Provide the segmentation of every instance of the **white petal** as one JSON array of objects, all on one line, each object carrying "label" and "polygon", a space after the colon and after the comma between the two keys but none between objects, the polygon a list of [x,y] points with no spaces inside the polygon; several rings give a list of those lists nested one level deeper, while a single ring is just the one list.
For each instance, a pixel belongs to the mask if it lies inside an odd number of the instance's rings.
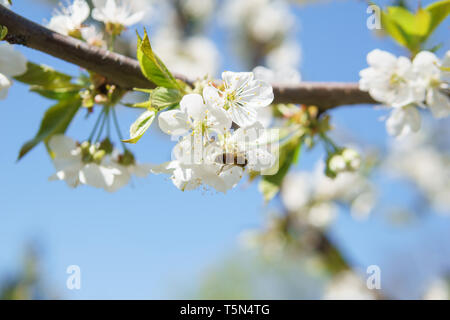
[{"label": "white petal", "polygon": [[257,113],[256,109],[251,108],[247,108],[239,106],[232,106],[228,111],[229,114],[231,118],[235,123],[241,127],[246,127],[250,126],[256,122],[257,118]]},{"label": "white petal", "polygon": [[106,189],[112,186],[114,182],[115,175],[119,175],[121,173],[117,169],[104,167],[93,163],[91,163],[84,166],[80,173],[80,181],[85,184],[92,186],[96,188],[101,188]]},{"label": "white petal", "polygon": [[164,112],[159,115],[158,120],[159,126],[161,130],[167,134],[176,136],[186,134],[190,128],[190,123],[186,113],[179,110],[170,110]]},{"label": "white petal", "polygon": [[205,116],[205,112],[206,108],[204,104],[202,96],[198,94],[188,94],[183,97],[180,102],[180,107],[181,111],[185,112],[188,116],[195,120],[199,121],[203,120]]},{"label": "white petal", "polygon": [[435,118],[442,118],[446,117],[450,115],[450,98],[444,93],[440,92],[438,88],[433,88],[428,90],[427,95],[426,101],[432,113]]},{"label": "white petal", "polygon": [[207,124],[209,128],[218,133],[224,134],[226,132],[230,129],[232,125],[232,121],[230,116],[226,111],[225,109],[218,107],[214,107],[208,106],[207,109]]},{"label": "white petal", "polygon": [[251,94],[252,96],[246,99],[248,102],[248,106],[255,108],[259,108],[268,106],[272,103],[274,98],[273,89],[271,85],[263,81],[258,80],[253,82],[249,86],[254,87],[250,90],[247,90],[246,94]]},{"label": "white petal", "polygon": [[203,91],[203,96],[206,103],[206,104],[210,106],[223,107],[225,103],[224,99],[219,95],[219,93],[218,89],[212,86],[206,86]]},{"label": "white petal", "polygon": [[73,151],[78,148],[77,147],[77,142],[72,139],[71,138],[64,135],[55,135],[50,138],[48,145],[50,150],[54,153],[56,157],[68,157],[73,155]]},{"label": "white petal", "polygon": [[400,137],[408,134],[412,132],[416,132],[420,129],[421,123],[421,119],[419,111],[414,107],[406,107],[404,108],[398,108],[394,109],[389,117],[386,122],[386,127],[389,134],[395,136]]},{"label": "white petal", "polygon": [[6,42],[0,42],[0,73],[10,77],[17,76],[22,74],[26,72],[27,68],[27,60],[23,54],[15,50],[13,46]]},{"label": "white petal", "polygon": [[0,100],[2,100],[6,99],[9,89],[10,88],[12,84],[10,80],[4,75],[0,73]]},{"label": "white petal", "polygon": [[72,6],[73,13],[72,17],[73,21],[77,26],[81,26],[82,23],[88,18],[90,13],[90,9],[89,6],[85,0],[75,0]]},{"label": "white petal", "polygon": [[226,88],[235,91],[240,88],[245,86],[248,82],[252,81],[254,76],[252,72],[234,72],[226,71],[222,73],[222,79],[224,80]]},{"label": "white petal", "polygon": [[397,58],[392,54],[388,52],[377,49],[376,49],[372,51],[367,55],[367,63],[371,66],[377,68],[392,68],[395,66]]}]

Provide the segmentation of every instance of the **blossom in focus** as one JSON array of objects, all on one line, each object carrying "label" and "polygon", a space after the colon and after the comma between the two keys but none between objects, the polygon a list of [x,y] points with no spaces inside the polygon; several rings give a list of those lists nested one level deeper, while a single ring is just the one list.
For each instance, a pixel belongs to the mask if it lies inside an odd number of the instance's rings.
[{"label": "blossom in focus", "polygon": [[[231,120],[224,109],[210,104],[205,104],[201,95],[197,94],[189,94],[184,96],[180,102],[180,110],[171,110],[161,113],[158,119],[161,130],[167,134],[177,136],[186,134],[189,132],[200,133],[201,137],[205,134],[208,136],[210,132],[224,133],[231,128]],[[205,90],[205,91],[209,90],[208,86]]]},{"label": "blossom in focus", "polygon": [[254,79],[254,74],[251,72],[241,72],[239,73],[226,71],[222,73],[223,85],[223,90],[218,90],[211,86],[212,90],[204,91],[204,98],[211,103],[222,105],[228,112],[233,122],[242,127],[250,126],[257,121],[257,111],[261,108],[265,107],[271,104],[274,98],[272,86],[264,81]]},{"label": "blossom in focus", "polygon": [[[253,69],[254,76],[256,80],[264,81],[272,85],[274,84],[283,85],[293,85],[298,84],[301,80],[301,75],[297,70],[293,69],[285,68],[287,69],[273,70],[262,66],[258,66]],[[257,121],[261,123],[265,128],[269,127],[272,123],[273,119],[273,107],[268,105],[267,107],[259,108],[257,112]]]},{"label": "blossom in focus", "polygon": [[73,36],[80,39],[80,32],[83,27],[83,22],[88,18],[90,14],[90,10],[89,6],[85,0],[74,0],[72,4],[67,7],[60,6],[61,8],[60,10],[56,10],[53,16],[47,26],[50,29],[61,34]]},{"label": "blossom in focus", "polygon": [[93,19],[102,22],[106,25],[106,29],[112,34],[120,34],[123,30],[125,28],[138,23],[143,19],[150,8],[148,5],[145,5],[139,1],[111,0],[93,0],[94,8],[92,12]]},{"label": "blossom in focus", "polygon": [[13,45],[6,42],[1,42],[0,45],[0,100],[7,98],[8,91],[12,84],[11,77],[18,76],[26,72],[27,68],[27,60],[24,55],[19,52],[15,51]]},{"label": "blossom in focus", "polygon": [[243,167],[235,166],[223,170],[223,165],[215,162],[204,159],[200,162],[194,163],[190,161],[186,161],[187,155],[194,153],[193,149],[194,147],[189,137],[185,137],[175,146],[173,154],[174,156],[172,161],[153,167],[152,172],[156,174],[169,174],[172,181],[177,188],[183,191],[193,190],[202,186],[206,187],[209,186],[220,192],[225,193],[234,187],[241,180],[243,173]]}]

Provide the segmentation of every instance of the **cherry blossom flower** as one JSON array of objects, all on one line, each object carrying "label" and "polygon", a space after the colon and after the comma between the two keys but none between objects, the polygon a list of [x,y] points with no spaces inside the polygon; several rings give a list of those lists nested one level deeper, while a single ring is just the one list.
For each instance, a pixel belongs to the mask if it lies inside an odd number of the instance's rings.
[{"label": "cherry blossom flower", "polygon": [[111,186],[106,189],[109,192],[115,192],[125,186],[128,185],[133,176],[140,178],[144,178],[148,176],[151,172],[153,166],[148,164],[141,164],[136,162],[135,158],[131,152],[126,151],[121,155],[117,149],[115,149],[109,159],[107,159],[107,163],[109,167],[117,169],[121,173],[114,175],[114,180]]},{"label": "cherry blossom flower", "polygon": [[388,106],[399,108],[411,104],[417,104],[423,101],[425,96],[425,90],[419,84],[415,73],[413,70],[411,61],[405,57],[401,57],[397,58],[390,53],[376,49],[367,54],[367,61],[370,67],[360,71],[361,78],[359,84],[360,89],[364,91],[368,91],[374,99]]},{"label": "cherry blossom flower", "polygon": [[254,74],[251,72],[241,72],[239,73],[226,71],[222,73],[222,78],[224,82],[224,90],[218,90],[213,87],[204,92],[204,96],[205,100],[212,104],[221,105],[227,110],[233,122],[242,127],[250,126],[257,121],[257,113],[258,109],[265,107],[271,104],[274,98],[272,86],[264,81],[254,79]]},{"label": "cherry blossom flower", "polygon": [[92,0],[95,7],[92,12],[93,19],[104,23],[108,31],[113,34],[120,34],[123,30],[125,28],[138,23],[144,18],[150,7],[140,2],[120,0]]},{"label": "cherry blossom flower", "polygon": [[[253,69],[254,76],[256,80],[264,81],[272,85],[274,84],[283,85],[293,85],[298,83],[301,81],[301,77],[300,73],[296,70],[291,68],[285,68],[277,70],[273,70],[262,66],[258,66]],[[257,121],[261,123],[263,127],[268,128],[272,124],[273,120],[273,106],[266,106],[268,107],[259,108],[257,112]]]},{"label": "cherry blossom flower", "polygon": [[203,159],[203,162],[197,163],[186,161],[186,156],[193,153],[193,145],[191,140],[187,136],[175,146],[173,154],[174,156],[172,161],[152,167],[152,172],[156,174],[169,174],[174,185],[182,191],[187,191],[196,189],[202,186],[206,187],[209,186],[220,192],[225,193],[232,188],[241,180],[243,173],[243,167],[228,168],[227,170],[222,170],[223,165]]},{"label": "cherry blossom flower", "polygon": [[[416,55],[413,61],[413,66],[414,70],[418,75],[418,80],[426,90],[426,94],[425,103],[430,109],[434,117],[439,118],[447,117],[450,113],[450,99],[448,95],[443,92],[443,90],[448,89],[448,83],[444,81],[444,72],[439,68],[450,65],[450,60],[447,65],[443,65],[433,52],[423,51]],[[446,55],[450,56],[450,51],[448,51]]]},{"label": "cherry blossom flower", "polygon": [[80,32],[83,27],[83,22],[88,18],[90,14],[90,10],[89,6],[85,0],[74,0],[72,4],[67,7],[63,7],[61,4],[61,9],[56,11],[47,26],[51,30],[61,33],[61,34],[73,36],[80,39],[81,35]]},{"label": "cherry blossom flower", "polygon": [[0,45],[0,100],[7,98],[8,91],[12,84],[11,77],[18,76],[26,72],[27,68],[27,60],[24,55],[19,52],[15,51],[13,46],[6,42],[1,42]]},{"label": "cherry blossom flower", "polygon": [[217,107],[212,104],[205,104],[201,95],[197,94],[188,94],[183,97],[180,103],[180,110],[172,110],[161,113],[158,119],[159,125],[162,131],[170,135],[178,136],[186,134],[190,132],[198,133],[202,136],[215,132],[216,133],[224,133],[231,128],[231,120],[224,109]]},{"label": "cherry blossom flower", "polygon": [[417,132],[421,126],[421,119],[420,114],[418,110],[415,106],[405,106],[405,107],[393,109],[389,117],[386,122],[386,128],[388,133],[393,136],[400,137],[408,135],[413,132]]},{"label": "cherry blossom flower", "polygon": [[106,48],[106,43],[104,39],[104,35],[103,32],[99,31],[95,26],[91,25],[92,26],[85,27],[81,29],[81,35],[83,39],[84,40],[90,45],[102,48]]},{"label": "cherry blossom flower", "polygon": [[69,186],[74,188],[81,184],[86,184],[98,188],[106,189],[112,185],[114,181],[114,177],[120,173],[117,169],[105,167],[100,161],[94,161],[94,147],[88,145],[84,148],[71,138],[61,135],[54,135],[49,142],[49,148],[52,153],[52,158],[56,171],[54,175],[50,177],[50,180],[64,180]]},{"label": "cherry blossom flower", "polygon": [[140,177],[144,177],[150,173],[151,166],[143,164],[137,164],[131,154],[127,153],[120,155],[115,150],[112,155],[107,156],[104,151],[99,149],[98,146],[87,143],[80,145],[72,139],[63,135],[54,135],[49,142],[49,148],[52,154],[52,160],[56,170],[56,173],[50,177],[50,180],[64,180],[70,187],[74,188],[82,184],[105,190],[109,192],[114,192],[129,183],[132,175]]}]

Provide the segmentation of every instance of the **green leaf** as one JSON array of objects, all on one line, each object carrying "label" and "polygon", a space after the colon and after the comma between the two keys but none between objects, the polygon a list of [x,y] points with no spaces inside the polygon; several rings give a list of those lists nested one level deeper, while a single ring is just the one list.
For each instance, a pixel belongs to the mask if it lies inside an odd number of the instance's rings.
[{"label": "green leaf", "polygon": [[132,108],[142,108],[147,109],[151,108],[151,101],[149,100],[147,101],[135,103],[122,103],[124,106]]},{"label": "green leaf", "polygon": [[444,1],[439,1],[431,4],[425,8],[426,11],[430,13],[431,18],[428,33],[429,36],[440,24],[450,13],[450,0],[442,0]]},{"label": "green leaf", "polygon": [[5,26],[0,26],[0,41],[4,40],[8,33],[8,28]]},{"label": "green leaf", "polygon": [[395,21],[391,19],[389,15],[385,12],[381,12],[381,18],[382,26],[386,33],[390,35],[396,42],[403,46],[408,47],[408,41],[409,43],[408,35],[399,27]]},{"label": "green leaf", "polygon": [[72,98],[73,98],[79,93],[80,87],[76,85],[72,85],[74,86],[70,86],[61,88],[50,89],[40,86],[32,86],[30,87],[30,91],[35,92],[49,99],[58,100],[66,100]]},{"label": "green leaf", "polygon": [[35,92],[47,98],[55,100],[65,100],[74,97],[83,88],[81,85],[72,83],[72,77],[57,71],[49,67],[28,62],[27,66],[27,70],[25,74],[15,77],[16,80],[30,85],[30,91]]},{"label": "green leaf", "polygon": [[388,14],[391,19],[410,37],[415,36],[425,36],[427,35],[431,19],[430,13],[425,10],[420,9],[414,14],[402,7],[388,7]]},{"label": "green leaf", "polygon": [[35,85],[45,87],[51,87],[55,88],[58,87],[62,87],[65,85],[71,84],[72,77],[63,73],[56,71],[50,67],[43,65],[38,65],[28,61],[27,66],[27,71],[22,75],[15,77],[16,80],[30,85]]},{"label": "green leaf", "polygon": [[142,40],[138,34],[138,39],[137,58],[140,64],[142,72],[147,78],[158,86],[174,89],[180,89],[180,85],[164,64],[159,58],[153,51],[149,40],[147,32],[145,31],[144,37]]},{"label": "green leaf", "polygon": [[139,116],[139,118],[131,125],[130,130],[130,139],[126,140],[123,140],[123,142],[130,143],[134,144],[137,143],[148,129],[152,123],[155,118],[156,114],[157,113],[153,110],[147,110]]},{"label": "green leaf", "polygon": [[52,135],[65,133],[65,132],[81,105],[81,100],[75,96],[74,98],[58,102],[57,104],[49,108],[45,113],[38,131],[35,137],[23,145],[19,153],[18,160],[22,158],[37,145],[42,142],[48,142],[48,141]]},{"label": "green leaf", "polygon": [[182,97],[179,90],[174,89],[170,89],[162,87],[158,87],[152,92],[150,96],[150,100],[151,106],[157,110],[165,109],[167,108],[171,108],[179,104]]},{"label": "green leaf", "polygon": [[299,155],[301,150],[302,142],[303,141],[302,136],[295,135],[295,136],[281,146],[280,149],[278,168],[277,174],[271,175],[267,175],[263,176],[259,184],[259,190],[263,195],[266,202],[268,202],[274,198],[278,193],[280,189],[282,183],[292,164],[298,161]]}]

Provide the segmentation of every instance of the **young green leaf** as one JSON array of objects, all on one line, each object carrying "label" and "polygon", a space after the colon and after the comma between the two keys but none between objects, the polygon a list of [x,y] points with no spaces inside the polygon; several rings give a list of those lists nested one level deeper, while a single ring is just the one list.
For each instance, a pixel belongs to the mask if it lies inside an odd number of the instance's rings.
[{"label": "young green leaf", "polygon": [[55,88],[65,86],[63,85],[71,84],[72,77],[57,71],[47,66],[43,65],[38,65],[28,61],[27,66],[27,71],[22,75],[14,77],[16,80],[30,85],[35,85],[45,87],[51,87]]},{"label": "young green leaf", "polygon": [[57,88],[52,89],[40,86],[32,86],[30,87],[30,91],[35,92],[46,98],[56,100],[66,100],[72,98],[78,94],[80,89],[82,89],[77,85],[68,85],[67,87]]},{"label": "young green leaf", "polygon": [[428,12],[429,12],[431,18],[428,32],[428,36],[431,34],[450,13],[450,0],[442,0],[444,1],[439,1],[431,4],[424,9]]},{"label": "young green leaf", "polygon": [[179,90],[173,89],[168,89],[163,87],[159,87],[152,91],[150,96],[151,106],[158,110],[175,107],[180,101],[182,97]]},{"label": "young green leaf", "polygon": [[138,40],[137,57],[141,67],[142,72],[147,78],[158,86],[174,89],[180,89],[179,84],[164,64],[159,58],[153,51],[149,40],[147,32],[145,31],[144,37],[142,40],[138,34]]},{"label": "young green leaf", "polygon": [[123,140],[124,142],[133,144],[137,143],[148,129],[152,123],[155,118],[156,114],[157,113],[153,110],[147,110],[139,116],[139,118],[131,125],[130,130],[130,139],[126,140]]},{"label": "young green leaf", "polygon": [[81,100],[75,96],[71,99],[63,100],[48,109],[45,113],[38,131],[35,137],[23,145],[19,153],[18,160],[22,158],[37,145],[42,142],[47,142],[52,135],[64,133],[67,129],[81,105]]},{"label": "young green leaf", "polygon": [[0,26],[0,41],[4,40],[8,33],[8,28],[5,26]]},{"label": "young green leaf", "polygon": [[396,42],[405,47],[408,47],[409,37],[394,20],[385,12],[381,12],[381,18],[383,30],[393,38]]}]

